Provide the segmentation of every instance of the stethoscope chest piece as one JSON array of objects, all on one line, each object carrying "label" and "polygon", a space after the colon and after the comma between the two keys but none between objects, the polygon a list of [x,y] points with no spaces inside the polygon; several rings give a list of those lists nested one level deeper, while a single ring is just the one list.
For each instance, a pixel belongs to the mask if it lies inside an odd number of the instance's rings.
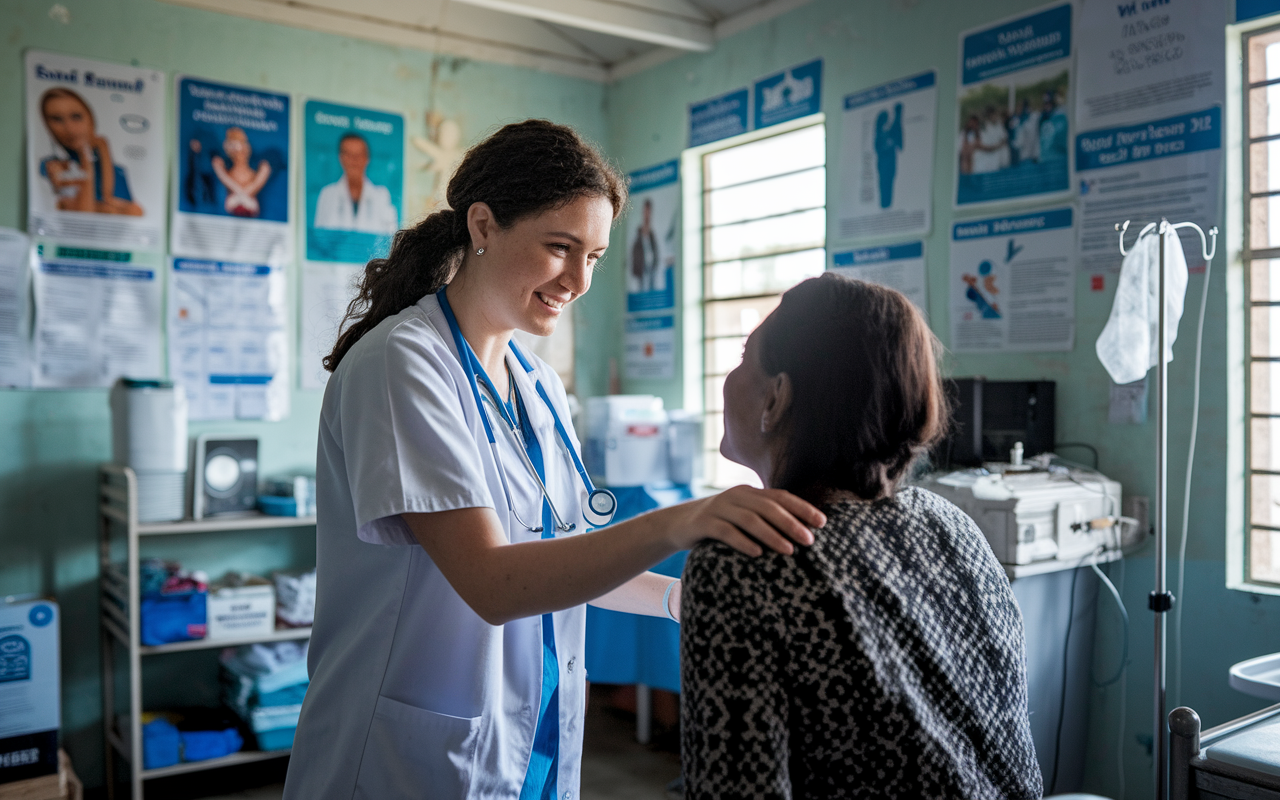
[{"label": "stethoscope chest piece", "polygon": [[583,509],[585,520],[593,527],[602,527],[611,523],[617,511],[617,500],[614,494],[606,489],[594,489],[589,494]]}]

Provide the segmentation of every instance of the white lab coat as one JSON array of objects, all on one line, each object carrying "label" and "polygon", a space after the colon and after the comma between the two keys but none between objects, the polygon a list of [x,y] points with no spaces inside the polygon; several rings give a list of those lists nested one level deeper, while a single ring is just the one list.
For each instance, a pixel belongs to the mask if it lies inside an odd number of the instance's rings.
[{"label": "white lab coat", "polygon": [[382,234],[395,233],[399,227],[398,213],[391,200],[390,191],[385,187],[374,184],[365,176],[361,193],[361,199],[357,208],[353,208],[352,198],[345,177],[322,188],[318,197],[313,223],[313,228],[346,230]]},{"label": "white lab coat", "polygon": [[[509,511],[473,396],[437,297],[430,295],[371,330],[348,352],[326,387],[320,426],[317,469],[317,605],[309,658],[311,683],[302,709],[285,791],[288,800],[434,798],[517,798],[528,767],[540,704],[543,647],[541,617],[534,616],[498,626],[488,625],[459,597],[397,515],[484,506],[495,507],[512,543],[541,537],[519,525]],[[553,614],[559,673],[560,740],[557,797],[574,799],[579,791],[584,700],[584,606]],[[508,351],[507,359],[543,451],[548,488],[560,512],[582,532],[583,488],[554,432],[551,414],[534,389],[532,379]],[[541,518],[541,494],[495,419],[496,437],[516,508],[527,519]],[[573,437],[564,388],[553,370],[529,355],[562,420]]]}]

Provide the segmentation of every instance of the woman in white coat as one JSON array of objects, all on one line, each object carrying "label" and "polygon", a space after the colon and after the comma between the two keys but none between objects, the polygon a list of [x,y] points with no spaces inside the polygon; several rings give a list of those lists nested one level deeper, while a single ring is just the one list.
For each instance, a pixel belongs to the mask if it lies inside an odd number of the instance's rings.
[{"label": "woman in white coat", "polygon": [[345,329],[324,365],[333,372],[323,401],[318,446],[317,608],[309,659],[310,677],[284,793],[291,800],[326,798],[525,798],[573,800],[578,794],[584,709],[584,602],[633,613],[679,617],[679,585],[645,569],[704,538],[714,538],[751,555],[813,542],[809,528],[825,523],[818,509],[785,492],[740,487],[588,533],[583,507],[586,496],[563,387],[552,370],[512,342],[514,330],[551,334],[565,306],[586,292],[627,194],[623,177],[571,130],[543,120],[506,126],[467,153],[447,187],[450,207],[397,234],[389,257],[369,262]]}]

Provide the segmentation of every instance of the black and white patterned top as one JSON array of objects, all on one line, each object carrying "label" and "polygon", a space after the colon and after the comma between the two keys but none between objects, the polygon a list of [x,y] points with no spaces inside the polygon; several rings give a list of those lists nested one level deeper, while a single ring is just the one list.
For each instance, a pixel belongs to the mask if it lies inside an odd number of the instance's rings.
[{"label": "black and white patterned top", "polygon": [[687,798],[1040,798],[1043,784],[1029,728],[1023,626],[1008,580],[975,523],[951,502],[913,486],[879,502],[837,501],[824,508],[829,521],[812,546],[787,557],[774,553],[751,559],[715,542],[698,545],[686,562],[682,600],[682,759]]}]

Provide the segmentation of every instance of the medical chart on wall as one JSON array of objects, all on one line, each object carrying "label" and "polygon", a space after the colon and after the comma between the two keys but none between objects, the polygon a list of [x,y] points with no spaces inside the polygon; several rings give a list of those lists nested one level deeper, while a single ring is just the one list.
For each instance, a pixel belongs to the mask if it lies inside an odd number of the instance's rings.
[{"label": "medical chart on wall", "polygon": [[126,249],[159,250],[163,243],[166,170],[165,139],[165,76],[159,71],[33,50],[25,53],[28,213],[28,231],[37,236]]},{"label": "medical chart on wall", "polygon": [[[1080,23],[1075,164],[1080,197],[1080,269],[1095,273],[1119,271],[1121,260],[1113,225],[1130,218],[1136,230],[1163,217],[1196,222],[1206,229],[1222,222],[1218,220],[1223,158],[1222,132],[1225,73],[1224,7],[1221,3],[1172,0],[1165,2],[1104,3],[1088,0],[1080,6]],[[1204,265],[1195,231],[1183,230],[1183,240],[1191,269]]]},{"label": "medical chart on wall", "polygon": [[1225,3],[1200,0],[1135,0],[1128,2],[1085,0],[1079,5],[1076,128],[1080,131],[1116,127],[1200,110],[1223,103],[1226,63],[1223,27],[1227,22]]},{"label": "medical chart on wall", "polygon": [[956,352],[1040,352],[1072,350],[1074,338],[1075,257],[1074,250],[1075,237],[1073,208],[1062,208],[1030,214],[957,222],[952,229],[949,278],[949,305],[951,325],[951,349]]},{"label": "medical chart on wall", "polygon": [[364,265],[316,262],[303,262],[301,276],[301,296],[299,310],[301,331],[300,354],[300,374],[301,388],[311,390],[324,389],[330,374],[323,366],[322,360],[332,351],[348,307],[357,292],[357,285],[364,271]]},{"label": "medical chart on wall", "polygon": [[936,73],[930,71],[845,96],[840,159],[841,184],[838,228],[841,238],[887,235],[924,235],[930,230],[933,187],[933,165],[937,98]]},{"label": "medical chart on wall", "polygon": [[12,229],[0,228],[0,387],[25,388],[31,386],[32,374],[30,352],[30,327],[31,319],[30,296],[31,279],[35,266],[35,253],[30,240],[25,234]]},{"label": "medical chart on wall", "polygon": [[670,379],[675,377],[675,359],[676,349],[674,315],[662,315],[651,317],[628,317],[625,322],[624,339],[624,378],[629,379]]},{"label": "medical chart on wall", "polygon": [[404,121],[401,115],[309,99],[304,107],[306,258],[310,260],[364,264],[373,257],[385,257],[393,234],[400,228],[404,178]]},{"label": "medical chart on wall", "polygon": [[163,376],[161,358],[162,322],[159,254],[93,249],[57,244],[48,240],[37,242],[37,264],[33,279],[35,306],[32,384],[38,388],[78,388],[109,387],[118,377],[155,378]]},{"label": "medical chart on wall", "polygon": [[1001,201],[1049,197],[1070,191],[1069,126],[1072,52],[1072,5],[1067,2],[961,34],[956,141],[956,207]]},{"label": "medical chart on wall", "polygon": [[282,266],[174,258],[171,265],[168,308],[170,377],[186,389],[190,420],[262,419],[279,421],[289,413],[289,351],[285,275]]},{"label": "medical chart on wall", "polygon": [[175,150],[171,250],[175,255],[282,265],[293,257],[289,199],[290,97],[286,95],[180,76],[177,80],[178,134]]},{"label": "medical chart on wall", "polygon": [[627,313],[645,312],[673,308],[675,304],[675,287],[679,221],[679,163],[674,160],[630,174],[630,209],[626,225],[626,271]]},{"label": "medical chart on wall", "polygon": [[[1222,170],[1222,117],[1220,107],[1214,106],[1197,112],[1080,134],[1076,141],[1076,170],[1081,193],[1079,249],[1081,269],[1091,273],[1119,272],[1122,261],[1114,225],[1132,219],[1130,241],[1145,224],[1165,217],[1175,222],[1194,221],[1207,230],[1217,223]],[[1199,238],[1193,229],[1181,230],[1189,269],[1204,266]]]},{"label": "medical chart on wall", "polygon": [[923,241],[850,250],[833,254],[831,271],[852,278],[889,287],[901,292],[928,317],[927,288],[927,276]]}]

